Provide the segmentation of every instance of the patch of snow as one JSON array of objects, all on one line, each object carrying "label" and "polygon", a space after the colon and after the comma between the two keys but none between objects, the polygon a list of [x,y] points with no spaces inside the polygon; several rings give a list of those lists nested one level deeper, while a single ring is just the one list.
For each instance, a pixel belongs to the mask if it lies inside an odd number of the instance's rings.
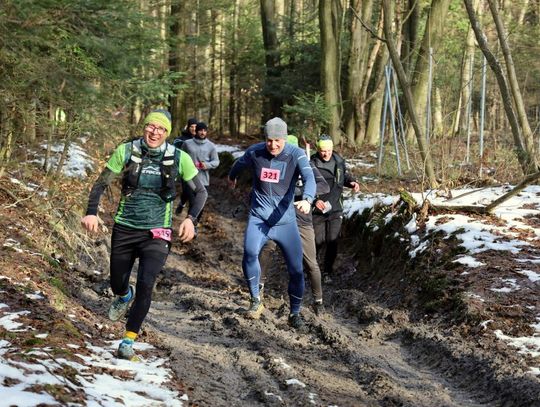
[{"label": "patch of snow", "polygon": [[244,150],[242,149],[238,146],[231,146],[229,145],[215,144],[218,155],[221,152],[229,152],[232,154],[235,159],[240,157],[244,155]]},{"label": "patch of snow", "polygon": [[[80,145],[76,143],[71,143],[68,149],[67,156],[62,168],[63,174],[69,177],[80,178],[88,177],[88,171],[92,171],[94,167],[94,164],[92,159]],[[56,153],[50,157],[50,161],[49,165],[52,165],[54,169],[59,162],[61,154],[64,148],[63,143],[57,143],[51,146],[51,152]],[[39,158],[36,162],[43,164],[45,159]],[[43,149],[47,149],[47,144],[40,145]]]},{"label": "patch of snow", "polygon": [[23,189],[27,191],[32,192],[36,189],[37,186],[36,185],[31,183],[27,184],[25,184],[19,180],[15,178],[10,178],[10,180],[13,184],[20,185]]},{"label": "patch of snow", "polygon": [[540,279],[540,274],[537,273],[531,270],[524,269],[522,270],[516,270],[516,272],[525,275],[530,280],[533,282],[539,281]]},{"label": "patch of snow", "polygon": [[477,261],[474,257],[470,256],[463,256],[459,258],[453,261],[453,262],[462,264],[467,266],[470,267],[476,268],[477,267],[483,266],[486,264],[479,261]]},{"label": "patch of snow", "polygon": [[20,317],[18,316],[29,314],[29,311],[21,311],[19,312],[9,313],[4,315],[0,319],[0,326],[6,330],[12,332],[19,332],[29,330],[27,329],[18,329],[25,324],[14,321]]},{"label": "patch of snow", "polygon": [[487,328],[488,323],[495,322],[491,319],[489,320],[484,321],[479,324],[482,328],[484,330],[488,329]]},{"label": "patch of snow", "polygon": [[508,293],[514,291],[520,290],[520,286],[516,283],[516,279],[508,278],[506,279],[501,279],[504,284],[507,284],[507,286],[500,288],[490,288],[491,291],[502,293]]},{"label": "patch of snow", "polygon": [[288,379],[287,381],[286,379],[286,384],[290,386],[291,385],[297,385],[301,387],[306,387],[306,384],[305,384],[297,379]]},{"label": "patch of snow", "polygon": [[499,340],[500,339],[506,342],[510,345],[518,349],[518,353],[523,354],[528,354],[534,357],[540,357],[540,336],[528,337],[512,337],[505,335],[501,330],[497,330],[493,332]]},{"label": "patch of snow", "polygon": [[416,232],[418,228],[417,227],[416,221],[417,217],[416,213],[413,213],[413,214],[410,221],[405,225],[405,228],[409,234],[412,234]]},{"label": "patch of snow", "polygon": [[269,397],[273,397],[277,398],[280,402],[283,402],[283,398],[280,396],[270,392],[266,391],[265,390],[264,394]]},{"label": "patch of snow", "polygon": [[26,297],[33,300],[41,300],[45,298],[40,291],[38,291],[32,294],[26,294]]},{"label": "patch of snow", "polygon": [[421,253],[429,246],[429,242],[428,241],[424,241],[415,248],[409,252],[409,254],[411,258],[415,258],[417,254]]},{"label": "patch of snow", "polygon": [[350,190],[346,190],[344,194],[343,213],[345,217],[350,217],[354,214],[357,213],[361,214],[365,209],[372,209],[375,205],[379,204],[386,205],[390,205],[394,203],[396,197],[388,195],[378,193],[372,194],[365,194],[357,196],[351,194]]},{"label": "patch of snow", "polygon": [[50,335],[47,333],[41,333],[43,334],[39,334],[33,335],[37,338],[42,339],[48,338],[47,337]]},{"label": "patch of snow", "polygon": [[279,357],[280,358],[276,358],[272,360],[276,363],[282,364],[280,365],[286,369],[291,369],[291,366],[286,363],[283,358]]}]

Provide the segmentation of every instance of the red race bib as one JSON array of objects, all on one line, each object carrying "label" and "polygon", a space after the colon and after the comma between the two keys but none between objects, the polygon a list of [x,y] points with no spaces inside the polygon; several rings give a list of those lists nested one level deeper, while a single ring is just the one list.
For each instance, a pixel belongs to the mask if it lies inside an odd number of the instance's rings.
[{"label": "red race bib", "polygon": [[260,180],[264,182],[277,183],[279,182],[280,176],[280,170],[276,169],[266,168],[262,168],[261,171],[260,176]]},{"label": "red race bib", "polygon": [[149,230],[152,234],[153,239],[160,239],[171,242],[172,238],[172,233],[171,229],[161,228],[157,228]]}]

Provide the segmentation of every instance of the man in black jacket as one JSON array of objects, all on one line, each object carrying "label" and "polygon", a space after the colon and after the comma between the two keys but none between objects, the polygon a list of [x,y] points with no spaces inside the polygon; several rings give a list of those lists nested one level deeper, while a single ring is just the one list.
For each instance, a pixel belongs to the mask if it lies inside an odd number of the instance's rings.
[{"label": "man in black jacket", "polygon": [[342,195],[344,186],[351,188],[356,192],[359,192],[360,186],[356,181],[346,170],[345,160],[333,151],[333,142],[329,135],[322,134],[317,141],[317,153],[311,157],[311,162],[320,172],[330,187],[330,192],[315,197],[315,208],[313,214],[313,222],[316,240],[317,250],[319,254],[324,244],[326,247],[326,251],[323,264],[323,281],[331,281],[330,276],[333,270],[333,265],[337,255],[337,243],[342,223],[343,214]]},{"label": "man in black jacket", "polygon": [[181,132],[181,135],[174,140],[173,143],[176,148],[181,149],[181,148],[183,144],[186,140],[189,140],[196,136],[196,128],[198,121],[196,118],[189,118],[185,127]]}]

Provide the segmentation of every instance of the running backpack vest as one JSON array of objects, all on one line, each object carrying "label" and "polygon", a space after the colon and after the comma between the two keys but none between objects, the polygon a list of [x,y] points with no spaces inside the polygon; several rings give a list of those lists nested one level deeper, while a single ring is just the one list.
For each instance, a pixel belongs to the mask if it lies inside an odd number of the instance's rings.
[{"label": "running backpack vest", "polygon": [[[176,147],[166,142],[166,148],[161,160],[160,166],[162,185],[158,192],[156,191],[165,202],[173,202],[176,196],[175,180],[177,172]],[[122,194],[128,197],[138,188],[139,178],[141,173],[144,155],[141,143],[142,139],[138,139],[131,142],[131,152],[130,157],[125,169],[122,184]]]}]

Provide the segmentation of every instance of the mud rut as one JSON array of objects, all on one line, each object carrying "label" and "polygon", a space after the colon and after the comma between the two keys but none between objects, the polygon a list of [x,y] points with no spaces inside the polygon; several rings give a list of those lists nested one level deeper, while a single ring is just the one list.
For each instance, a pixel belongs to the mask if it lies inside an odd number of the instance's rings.
[{"label": "mud rut", "polygon": [[149,324],[161,334],[165,346],[170,347],[173,367],[187,387],[191,405],[205,406],[540,406],[539,380],[517,371],[493,354],[484,354],[469,348],[467,342],[438,331],[435,327],[410,322],[405,312],[391,310],[369,300],[368,294],[346,288],[347,278],[353,278],[354,265],[341,258],[345,273],[340,280],[323,286],[327,313],[317,318],[308,307],[312,296],[307,282],[303,313],[308,329],[306,333],[298,333],[287,326],[288,302],[286,294],[287,277],[277,253],[276,264],[267,279],[264,300],[266,309],[260,321],[248,320],[240,313],[249,302],[241,270],[242,242],[246,211],[240,202],[235,200],[223,185],[219,184],[211,188],[201,233],[194,243],[186,245],[175,244],[164,271],[158,282],[156,295],[147,320]]}]

